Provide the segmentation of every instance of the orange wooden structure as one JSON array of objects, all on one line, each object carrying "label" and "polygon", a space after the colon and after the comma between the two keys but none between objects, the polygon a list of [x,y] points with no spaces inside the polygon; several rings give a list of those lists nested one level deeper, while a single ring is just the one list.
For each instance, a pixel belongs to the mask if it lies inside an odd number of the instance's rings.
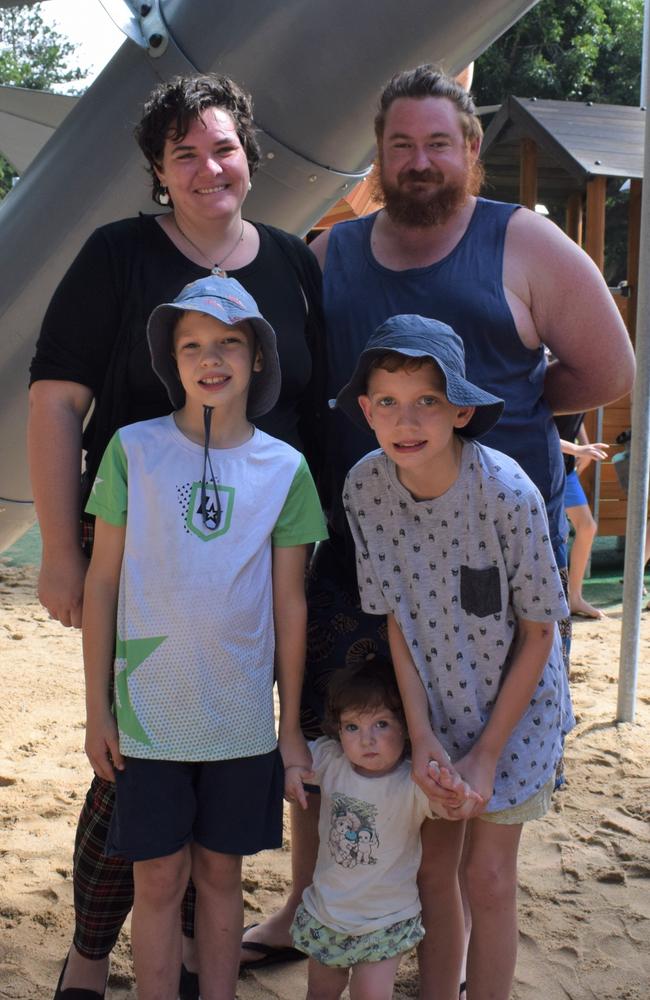
[{"label": "orange wooden structure", "polygon": [[375,212],[381,208],[381,203],[374,200],[372,193],[372,183],[371,174],[357,184],[326,213],[313,227],[313,231],[328,229],[336,223],[346,221]]}]

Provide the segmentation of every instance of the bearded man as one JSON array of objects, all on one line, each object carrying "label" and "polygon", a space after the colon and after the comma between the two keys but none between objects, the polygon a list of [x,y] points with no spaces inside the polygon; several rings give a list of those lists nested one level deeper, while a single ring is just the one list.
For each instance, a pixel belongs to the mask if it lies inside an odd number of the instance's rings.
[{"label": "bearded man", "polygon": [[[601,274],[589,257],[551,222],[522,207],[478,198],[484,172],[478,159],[482,130],[470,96],[458,83],[427,64],[398,74],[383,89],[375,122],[377,145],[377,192],[385,206],[373,215],[336,225],[311,244],[322,268],[329,358],[329,396],[334,397],[350,377],[370,334],[391,315],[413,313],[447,322],[464,339],[467,378],[506,401],[501,421],[480,442],[511,455],[522,465],[545,499],[558,567],[566,569],[566,527],[563,508],[564,468],[552,413],[585,411],[618,398],[630,390],[634,375],[634,359],[627,332]],[[384,621],[359,611],[353,551],[339,497],[346,472],[361,456],[376,447],[375,439],[332,410],[326,444],[329,475],[329,542],[321,543],[313,563],[309,588],[309,643],[304,702],[316,736],[328,674],[336,667],[386,651]],[[426,936],[420,951],[421,997],[431,1000],[457,998],[460,951],[447,948],[449,925],[456,920],[455,941],[460,941],[457,886],[447,886],[441,872],[456,869],[456,861],[439,842],[437,870],[420,872]],[[317,844],[315,817],[318,796],[313,795],[307,814],[292,806],[293,891],[283,909],[245,935],[243,957],[244,966],[291,958],[289,931],[292,914],[311,875]],[[496,900],[494,933],[502,933],[497,909],[513,902]],[[545,345],[557,360],[547,365]],[[426,828],[448,827],[431,821]]]},{"label": "bearded man", "polygon": [[[484,175],[478,157],[482,131],[468,92],[429,65],[397,74],[384,89],[375,123],[378,151],[376,183],[385,208],[373,215],[336,226],[311,244],[324,272],[324,296],[330,358],[330,396],[334,396],[350,375],[370,334],[390,315],[412,312],[451,324],[465,343],[467,378],[506,400],[504,416],[482,442],[515,457],[538,487],[546,502],[558,564],[566,565],[562,458],[551,414],[582,411],[617,399],[631,388],[634,371],[633,355],[627,332],[603,278],[591,259],[552,222],[522,207],[477,198]],[[335,449],[335,485],[362,454],[340,415],[334,413],[329,438]],[[547,366],[544,345],[558,360]],[[342,436],[346,453],[339,454]]]}]

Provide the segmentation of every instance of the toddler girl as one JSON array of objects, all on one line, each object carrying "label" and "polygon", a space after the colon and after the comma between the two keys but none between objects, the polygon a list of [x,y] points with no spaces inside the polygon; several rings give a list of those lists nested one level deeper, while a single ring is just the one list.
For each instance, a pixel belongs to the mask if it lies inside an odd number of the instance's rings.
[{"label": "toddler girl", "polygon": [[[417,945],[423,936],[416,879],[421,857],[420,829],[425,819],[431,816],[431,803],[410,778],[410,763],[405,758],[406,729],[401,700],[390,664],[375,659],[337,671],[330,681],[324,729],[337,738],[323,737],[311,744],[315,781],[321,788],[319,831],[320,844],[313,883],[305,892],[291,928],[295,947],[309,955],[308,1000],[338,1000],[352,975],[350,985],[352,999],[388,1000],[392,995],[395,976],[403,954]],[[299,767],[288,768],[286,776],[287,791],[300,801],[305,770]]]}]

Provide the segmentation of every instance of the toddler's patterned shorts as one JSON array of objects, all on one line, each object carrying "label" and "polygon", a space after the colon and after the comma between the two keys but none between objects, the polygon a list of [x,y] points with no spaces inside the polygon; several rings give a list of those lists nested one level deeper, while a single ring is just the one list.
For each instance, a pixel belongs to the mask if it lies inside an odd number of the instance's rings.
[{"label": "toddler's patterned shorts", "polygon": [[324,965],[347,968],[363,963],[376,962],[403,954],[418,945],[424,935],[420,914],[366,934],[350,935],[337,932],[323,925],[312,916],[301,903],[298,908],[291,929],[294,946]]}]

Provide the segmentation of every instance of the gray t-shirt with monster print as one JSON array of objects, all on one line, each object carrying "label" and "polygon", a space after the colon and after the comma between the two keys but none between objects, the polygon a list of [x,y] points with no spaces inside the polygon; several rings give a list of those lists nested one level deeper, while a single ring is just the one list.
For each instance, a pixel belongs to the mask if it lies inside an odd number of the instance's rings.
[{"label": "gray t-shirt with monster print", "polygon": [[[357,568],[362,607],[368,613],[395,615],[428,695],[433,729],[454,762],[474,745],[489,718],[508,664],[518,618],[539,622],[557,621],[569,614],[550,541],[546,514],[540,494],[517,463],[501,453],[467,440],[463,445],[459,478],[445,494],[432,500],[416,501],[398,479],[394,463],[380,450],[365,456],[348,474],[342,496],[357,550]],[[522,804],[552,778],[561,751],[562,739],[574,722],[557,626],[552,651],[534,696],[507,743],[497,765],[494,792],[486,811],[491,812]]]}]

